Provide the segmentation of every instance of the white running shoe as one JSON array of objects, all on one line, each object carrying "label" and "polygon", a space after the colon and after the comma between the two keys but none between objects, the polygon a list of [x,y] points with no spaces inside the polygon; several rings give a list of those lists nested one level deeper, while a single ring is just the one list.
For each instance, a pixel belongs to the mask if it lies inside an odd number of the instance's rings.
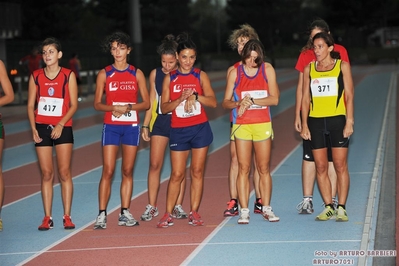
[{"label": "white running shoe", "polygon": [[238,222],[238,224],[249,224],[250,214],[250,210],[247,208],[241,208],[240,211]]}]

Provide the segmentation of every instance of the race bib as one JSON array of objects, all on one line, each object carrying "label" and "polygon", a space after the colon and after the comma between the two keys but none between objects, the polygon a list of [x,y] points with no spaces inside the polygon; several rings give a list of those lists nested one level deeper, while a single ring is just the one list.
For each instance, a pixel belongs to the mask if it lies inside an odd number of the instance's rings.
[{"label": "race bib", "polygon": [[201,114],[201,104],[197,101],[195,101],[195,108],[196,109],[192,108],[191,112],[186,112],[184,109],[184,105],[185,107],[186,100],[185,100],[179,104],[176,108],[175,110],[177,117],[182,118],[186,118],[199,115]]},{"label": "race bib", "polygon": [[[241,99],[245,98],[245,96],[249,94],[251,98],[256,99],[258,99],[268,97],[268,91],[266,90],[254,90],[252,91],[243,91],[241,94]],[[262,106],[254,104],[248,108],[248,110],[252,110],[267,109],[267,106]]]},{"label": "race bib", "polygon": [[44,97],[40,97],[37,110],[39,115],[46,116],[58,117],[62,116],[62,110],[64,99],[62,98]]},{"label": "race bib", "polygon": [[[134,110],[132,110],[128,112],[124,114],[123,114],[118,118],[113,115],[112,116],[112,121],[127,122],[137,122],[137,112]],[[126,105],[130,103],[122,102],[113,102],[113,105]],[[130,104],[134,104],[136,103],[132,103]]]},{"label": "race bib", "polygon": [[314,97],[320,97],[337,96],[338,94],[337,82],[337,78],[332,77],[329,77],[325,78],[319,78],[312,80],[311,89],[313,98]]}]

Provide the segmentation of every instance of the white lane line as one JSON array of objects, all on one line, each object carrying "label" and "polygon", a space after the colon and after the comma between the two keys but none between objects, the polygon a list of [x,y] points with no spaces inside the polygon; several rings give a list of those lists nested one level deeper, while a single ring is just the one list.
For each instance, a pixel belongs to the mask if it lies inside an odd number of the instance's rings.
[{"label": "white lane line", "polygon": [[[181,265],[189,265],[189,264],[199,253],[204,247],[210,244],[211,244],[210,241],[223,227],[231,218],[232,217],[228,217],[224,219],[222,223],[217,226],[208,237],[204,239],[192,253],[183,261]],[[284,164],[293,153],[295,153],[298,148],[302,147],[302,143],[299,143],[276,167],[272,172],[271,175],[273,176],[276,171]],[[250,195],[250,196],[251,198],[254,193],[255,193],[253,189]]]},{"label": "white lane line", "polygon": [[[196,246],[204,244],[202,243],[181,243],[177,244],[163,244],[145,245],[123,246],[100,247],[90,248],[68,249],[48,250],[40,254],[49,253],[56,253],[73,252],[96,251],[110,250],[133,249],[153,248],[160,247],[173,247]],[[312,243],[351,243],[360,242],[360,240],[346,239],[339,240],[333,239],[335,240],[316,240],[312,241],[308,240],[282,241],[256,241],[234,242],[214,242],[206,244],[208,245],[237,245],[250,244],[254,245],[265,244],[281,244]],[[28,252],[20,252],[4,253],[0,253],[0,256],[20,255],[34,254],[41,251],[30,251]],[[185,263],[181,265],[186,265]]]},{"label": "white lane line", "polygon": [[[395,87],[396,90],[396,86],[397,78],[396,80],[397,73],[393,72],[391,76],[390,85],[387,97],[387,103],[385,107],[383,122],[380,135],[377,153],[372,177],[370,187],[364,224],[361,242],[360,246],[360,250],[368,250],[368,246],[371,240],[372,241],[371,237],[375,238],[374,237],[375,231],[375,224],[373,224],[373,215],[379,195],[378,184],[381,178],[381,170],[383,163],[383,153],[385,149],[386,139],[387,123],[390,104],[391,106],[392,94]],[[369,257],[365,256],[364,257],[360,256],[358,262],[358,266],[363,266],[367,265]]]}]

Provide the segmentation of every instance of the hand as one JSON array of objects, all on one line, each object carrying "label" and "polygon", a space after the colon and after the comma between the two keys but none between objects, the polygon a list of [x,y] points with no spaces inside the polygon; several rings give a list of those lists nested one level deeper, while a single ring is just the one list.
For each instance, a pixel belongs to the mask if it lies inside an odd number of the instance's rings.
[{"label": "hand", "polygon": [[193,97],[191,97],[192,95],[191,96],[187,98],[185,104],[184,109],[186,113],[190,113],[194,110],[192,109],[196,110],[196,103],[195,96]]},{"label": "hand", "polygon": [[57,125],[53,127],[52,131],[50,137],[51,135],[51,138],[55,140],[56,139],[58,139],[61,135],[63,130],[63,126],[61,124],[57,124]]},{"label": "hand", "polygon": [[149,128],[142,128],[142,132],[141,135],[144,141],[148,141],[146,142],[150,141],[149,130]]},{"label": "hand", "polygon": [[249,94],[248,94],[239,102],[238,115],[238,116],[242,116],[249,107],[253,104],[251,100],[251,98]]},{"label": "hand", "polygon": [[38,136],[38,132],[35,128],[35,130],[33,130],[33,140],[35,143],[39,143],[42,142],[42,138],[40,138],[39,134]]},{"label": "hand", "polygon": [[294,127],[297,132],[301,132],[302,130],[302,126],[301,119],[298,115],[297,117],[296,115],[294,123]]},{"label": "hand", "polygon": [[306,126],[302,126],[302,130],[300,134],[301,137],[305,140],[311,140],[311,135],[308,127]]},{"label": "hand", "polygon": [[186,89],[182,91],[182,93],[179,98],[180,102],[182,102],[192,95],[194,91],[195,90],[190,89]]},{"label": "hand", "polygon": [[349,138],[353,133],[354,132],[353,127],[353,123],[349,123],[347,122],[344,128],[343,133],[343,137],[345,138]]}]

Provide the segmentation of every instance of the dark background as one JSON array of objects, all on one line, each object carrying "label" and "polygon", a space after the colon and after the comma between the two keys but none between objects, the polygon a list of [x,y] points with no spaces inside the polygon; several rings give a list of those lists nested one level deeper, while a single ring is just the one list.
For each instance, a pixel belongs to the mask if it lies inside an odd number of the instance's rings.
[{"label": "dark background", "polygon": [[[229,48],[226,41],[232,30],[244,23],[248,23],[256,29],[265,47],[268,60],[278,67],[293,67],[301,49],[306,43],[308,36],[307,28],[314,19],[321,18],[327,21],[335,41],[343,45],[347,48],[352,64],[372,63],[392,59],[396,62],[399,57],[396,35],[371,38],[370,36],[377,30],[383,28],[399,30],[399,0],[220,0],[140,0],[142,44],[135,43],[133,49],[139,46],[141,58],[131,58],[130,62],[137,65],[147,76],[151,69],[159,65],[159,58],[155,49],[165,35],[171,33],[175,35],[183,31],[189,32],[198,46],[198,62],[204,70],[224,70],[239,58],[237,53]],[[129,10],[129,0],[12,0],[0,2],[11,2],[19,5],[21,17],[21,30],[18,36],[6,40],[7,68],[18,68],[18,61],[45,38],[51,36],[60,39],[63,46],[64,57],[60,64],[65,65],[70,56],[74,52],[78,53],[82,63],[83,70],[92,69],[99,69],[112,62],[111,56],[101,51],[100,44],[105,36],[119,29],[132,35]],[[387,49],[382,46],[391,41]]]}]

